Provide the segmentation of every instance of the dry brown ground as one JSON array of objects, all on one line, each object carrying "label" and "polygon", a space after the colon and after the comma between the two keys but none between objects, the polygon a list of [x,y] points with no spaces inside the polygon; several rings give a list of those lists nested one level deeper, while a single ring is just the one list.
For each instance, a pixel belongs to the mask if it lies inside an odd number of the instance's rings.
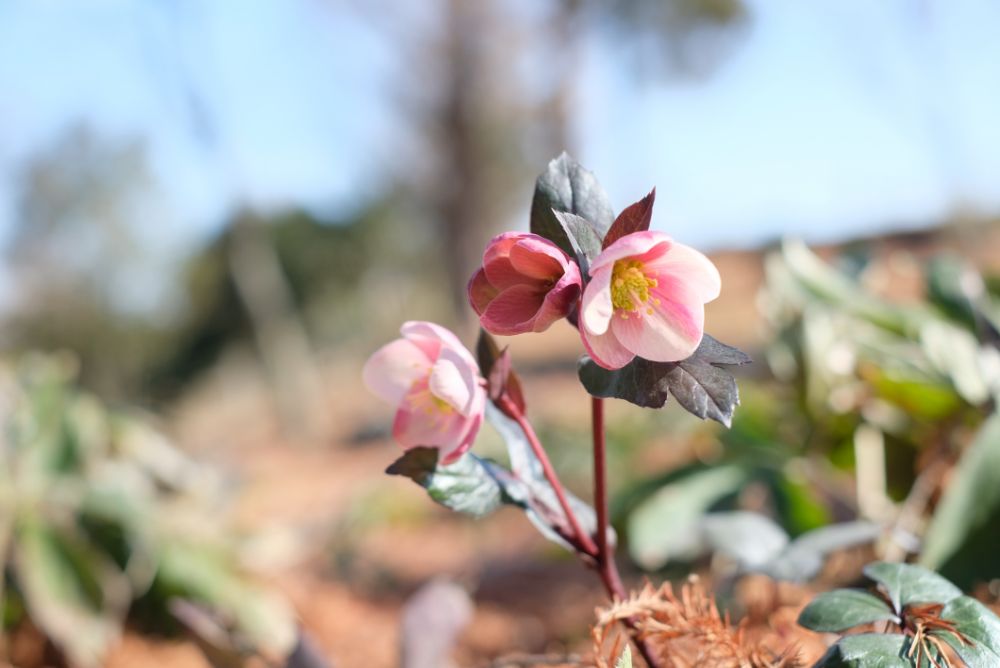
[{"label": "dry brown ground", "polygon": [[[398,616],[407,596],[425,581],[442,574],[467,585],[476,603],[475,614],[454,655],[459,666],[487,666],[493,658],[514,653],[587,652],[594,607],[603,600],[596,578],[540,539],[520,514],[507,510],[478,523],[436,509],[412,483],[383,475],[384,467],[398,455],[396,447],[381,437],[357,442],[363,428],[385,423],[389,410],[370,401],[357,385],[361,360],[332,357],[326,365],[331,390],[321,407],[332,416],[332,431],[322,444],[308,444],[282,433],[261,379],[237,361],[220,368],[179,405],[169,424],[176,436],[194,455],[217,464],[239,481],[231,516],[239,526],[265,536],[250,553],[256,564],[290,600],[324,652],[341,667],[387,668],[397,664]],[[720,299],[709,306],[706,322],[715,337],[751,349],[763,333],[755,302],[763,274],[760,254],[731,251],[715,255],[726,286]],[[878,246],[893,273],[880,279],[887,290],[905,298],[915,283],[922,257],[943,246],[959,250],[996,269],[999,259],[984,249],[1000,246],[994,229],[987,244],[957,228],[942,238],[902,237]],[[800,590],[785,590],[776,603],[766,585],[747,593],[753,632],[767,634],[781,643],[795,639],[808,659],[822,652],[824,640],[795,626],[795,614],[808,595]],[[208,665],[190,644],[173,640],[151,640],[130,633],[108,662],[109,667],[158,666],[176,668]],[[586,402],[572,400],[577,387],[571,373],[543,374],[527,379],[532,413],[557,424],[585,419]],[[517,364],[529,365],[551,359],[572,360],[580,349],[574,331],[559,325],[545,335],[509,340]],[[627,420],[628,406],[612,415]]]}]

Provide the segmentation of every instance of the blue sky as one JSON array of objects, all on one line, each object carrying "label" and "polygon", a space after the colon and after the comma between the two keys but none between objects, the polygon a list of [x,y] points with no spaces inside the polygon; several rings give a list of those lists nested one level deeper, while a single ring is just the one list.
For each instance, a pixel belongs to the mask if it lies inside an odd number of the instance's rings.
[{"label": "blue sky", "polygon": [[[748,32],[712,77],[703,81],[644,79],[629,74],[629,62],[603,34],[587,34],[579,82],[579,113],[573,129],[582,162],[597,172],[619,207],[658,187],[657,225],[686,242],[710,248],[752,245],[785,234],[824,239],[924,223],[956,210],[989,213],[1000,211],[1000,7],[992,0],[753,0]],[[394,77],[411,75],[400,50],[345,4],[306,0],[223,0],[152,3],[117,0],[0,0],[0,213],[0,239],[12,221],[16,174],[26,156],[55,140],[67,126],[82,120],[111,137],[141,136],[147,141],[159,192],[144,233],[151,242],[179,248],[214,230],[236,194],[266,208],[299,201],[335,209],[365,198],[409,131],[392,92]],[[410,32],[435,29],[434,11],[413,11],[417,3],[394,2]],[[190,103],[192,89],[209,112],[203,116]]]}]

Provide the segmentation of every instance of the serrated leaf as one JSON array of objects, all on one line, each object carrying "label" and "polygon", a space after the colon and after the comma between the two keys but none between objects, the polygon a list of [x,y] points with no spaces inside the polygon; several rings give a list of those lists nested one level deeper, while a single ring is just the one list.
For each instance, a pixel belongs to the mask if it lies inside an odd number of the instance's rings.
[{"label": "serrated leaf", "polygon": [[606,248],[622,237],[636,232],[649,230],[655,198],[655,187],[647,196],[627,207],[619,214],[605,236],[601,248]]},{"label": "serrated leaf", "polygon": [[818,528],[803,534],[791,542],[777,557],[761,570],[774,579],[801,582],[810,580],[820,572],[827,555],[835,551],[871,542],[877,538],[881,530],[877,524],[859,521],[836,524]]},{"label": "serrated leaf", "polygon": [[591,222],[580,216],[569,212],[553,211],[554,215],[568,238],[572,251],[571,256],[576,258],[582,275],[586,278],[590,265],[601,251],[601,232],[595,228]]},{"label": "serrated leaf", "polygon": [[430,497],[438,503],[453,510],[481,517],[491,513],[504,502],[504,489],[492,473],[486,460],[468,453],[452,464],[442,465],[438,464],[438,449],[428,447],[418,447],[407,451],[385,470],[387,474],[408,477],[427,490]]},{"label": "serrated leaf", "polygon": [[615,668],[633,668],[632,654],[630,645],[626,645],[624,650],[615,664]]},{"label": "serrated leaf", "polygon": [[996,472],[1000,470],[1000,415],[994,414],[982,425],[978,434],[961,458],[944,492],[926,533],[920,563],[929,568],[935,569],[940,568],[961,551],[970,537],[1000,515],[1000,486],[996,481]]},{"label": "serrated leaf", "polygon": [[903,607],[915,603],[947,603],[962,594],[961,590],[940,575],[917,565],[885,562],[876,562],[866,566],[863,571],[866,577],[877,582],[892,602],[894,611],[900,613]]},{"label": "serrated leaf", "polygon": [[798,621],[800,625],[817,632],[840,632],[859,625],[888,620],[898,624],[899,619],[882,599],[860,590],[843,589],[818,594],[801,612]]},{"label": "serrated leaf", "polygon": [[904,657],[908,647],[907,638],[900,634],[887,634],[869,633],[848,636],[843,638],[830,648],[824,656],[815,664],[814,668],[911,668],[911,662]]},{"label": "serrated leaf", "polygon": [[954,622],[958,630],[973,644],[967,645],[961,642],[950,633],[932,632],[953,647],[970,668],[994,668],[1000,665],[1000,619],[988,608],[976,600],[966,596],[961,596],[950,601],[941,612],[940,616],[944,619]]},{"label": "serrated leaf", "polygon": [[679,362],[653,362],[637,358],[623,368],[614,371],[603,369],[586,356],[582,357],[578,367],[578,375],[586,390],[593,396],[622,399],[641,407],[661,408],[672,393],[684,409],[703,419],[711,418],[729,427],[734,410],[739,402],[738,388],[735,380],[729,372],[715,365],[742,365],[751,361],[748,355],[705,334],[699,347],[691,357]]},{"label": "serrated leaf", "polygon": [[549,163],[545,171],[537,179],[531,210],[530,231],[550,240],[572,257],[575,251],[566,232],[552,211],[560,211],[575,214],[587,220],[593,227],[599,239],[603,238],[614,219],[613,211],[606,193],[592,173],[585,169],[564,152]]}]

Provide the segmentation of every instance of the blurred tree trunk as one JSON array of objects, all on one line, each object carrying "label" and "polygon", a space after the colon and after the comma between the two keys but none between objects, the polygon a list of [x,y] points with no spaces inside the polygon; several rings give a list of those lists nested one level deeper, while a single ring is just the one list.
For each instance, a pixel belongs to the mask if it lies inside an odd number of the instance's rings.
[{"label": "blurred tree trunk", "polygon": [[456,313],[462,313],[466,306],[465,284],[479,262],[485,227],[491,219],[486,196],[487,183],[484,163],[478,147],[482,137],[477,134],[476,81],[487,74],[479,43],[484,29],[483,19],[491,2],[473,3],[462,0],[448,0],[445,54],[446,87],[440,110],[442,165],[439,205],[452,302]]},{"label": "blurred tree trunk", "polygon": [[296,435],[312,442],[321,442],[331,433],[325,403],[326,395],[325,388],[308,336],[295,307],[293,296],[275,250],[261,224],[248,212],[237,216],[233,225],[228,260],[234,283],[248,313],[259,352],[272,381],[277,404],[283,424]]}]

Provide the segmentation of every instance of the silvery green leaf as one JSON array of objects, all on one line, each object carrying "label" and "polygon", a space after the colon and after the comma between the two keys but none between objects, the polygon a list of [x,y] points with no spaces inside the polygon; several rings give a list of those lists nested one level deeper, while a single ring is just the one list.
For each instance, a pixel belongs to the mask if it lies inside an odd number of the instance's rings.
[{"label": "silvery green leaf", "polygon": [[941,603],[946,604],[954,598],[962,595],[961,590],[940,575],[917,565],[885,562],[876,562],[865,566],[864,571],[865,576],[876,582],[892,602],[894,611],[899,614],[904,607],[913,603]]},{"label": "silvery green leaf", "polygon": [[813,668],[912,668],[911,661],[904,657],[909,647],[906,637],[900,634],[867,633],[844,637],[829,649]]},{"label": "silvery green leaf", "polygon": [[976,600],[966,596],[961,596],[950,601],[941,612],[941,618],[954,622],[957,628],[971,643],[960,642],[953,634],[941,632],[936,634],[956,651],[970,668],[993,668],[1000,665],[1000,618],[988,608]]},{"label": "silvery green leaf", "polygon": [[388,474],[408,477],[427,490],[428,494],[434,501],[451,509],[478,517],[484,516],[492,512],[504,502],[504,490],[487,461],[468,452],[453,464],[441,465],[438,461],[438,452],[437,448],[419,447],[407,451],[385,470]]},{"label": "silvery green leaf", "polygon": [[819,594],[802,610],[797,621],[800,625],[817,632],[841,632],[856,626],[887,620],[899,624],[899,619],[882,599],[863,591],[847,589],[841,589]]}]

